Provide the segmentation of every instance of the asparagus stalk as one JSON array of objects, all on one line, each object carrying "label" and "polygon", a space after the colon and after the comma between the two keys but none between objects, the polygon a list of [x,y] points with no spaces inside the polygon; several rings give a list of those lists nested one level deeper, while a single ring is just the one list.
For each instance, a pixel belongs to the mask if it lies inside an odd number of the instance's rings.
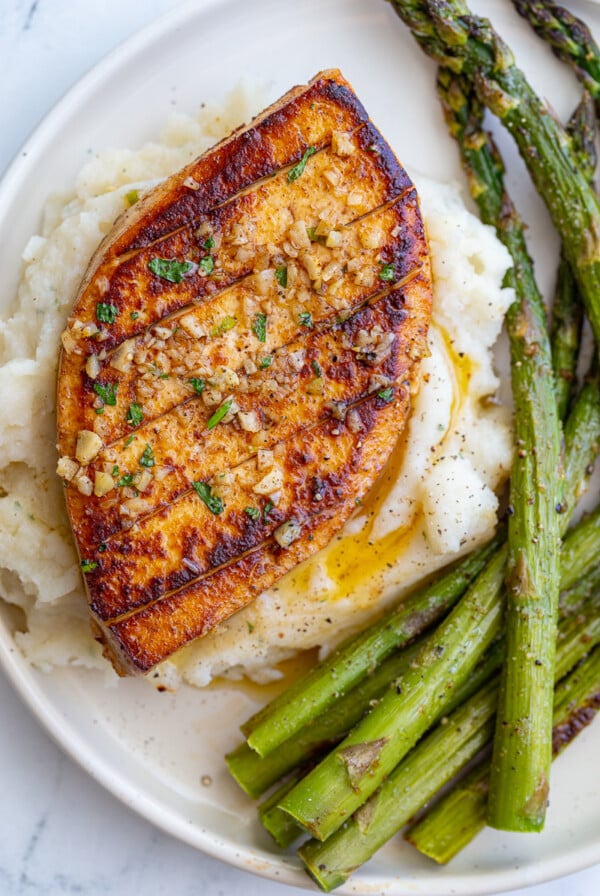
[{"label": "asparagus stalk", "polygon": [[261,824],[273,838],[278,846],[283,849],[287,848],[303,833],[303,829],[297,825],[293,819],[279,808],[278,804],[285,795],[302,778],[302,770],[296,772],[296,773],[258,806],[258,814]]},{"label": "asparagus stalk", "polygon": [[552,673],[556,638],[561,523],[557,514],[563,507],[560,430],[550,344],[545,321],[545,311],[526,246],[522,221],[504,188],[502,160],[489,135],[482,130],[483,108],[464,79],[445,69],[438,76],[438,86],[447,122],[459,145],[473,195],[484,223],[492,225],[512,256],[513,267],[507,279],[515,288],[516,299],[506,316],[511,352],[511,380],[516,411],[514,419],[516,451],[511,474],[506,626],[507,656],[502,683],[494,752],[496,758],[490,802],[491,824],[513,830],[539,830],[544,822],[551,752]]},{"label": "asparagus stalk", "polygon": [[[562,250],[558,272],[557,283],[552,309],[551,337],[553,367],[555,375],[557,408],[560,419],[564,420],[573,396],[583,321],[583,307],[574,275]],[[571,138],[573,151],[577,158],[579,167],[591,184],[597,162],[596,141],[596,114],[593,100],[589,92],[585,91],[569,122],[567,130]]]},{"label": "asparagus stalk", "polygon": [[[326,839],[374,792],[385,777],[430,726],[439,712],[444,712],[453,693],[469,675],[487,646],[499,632],[503,605],[501,597],[506,558],[506,548],[500,548],[459,603],[434,633],[427,638],[416,660],[394,689],[389,690],[374,708],[350,733],[339,746],[320,763],[282,800],[281,807],[319,839]],[[570,531],[563,545],[561,571],[561,589],[571,589],[586,571],[600,565],[600,508]]]},{"label": "asparagus stalk", "polygon": [[562,511],[566,511],[566,519],[569,519],[577,503],[585,489],[587,479],[593,470],[594,463],[600,449],[600,376],[596,365],[593,370],[586,379],[574,403],[564,425],[565,458],[564,467],[565,488]]},{"label": "asparagus stalk", "polygon": [[[286,848],[304,831],[289,815],[279,808],[279,804],[287,793],[294,787],[306,772],[306,765],[303,770],[297,771],[258,807],[259,817],[263,825],[281,847]],[[502,638],[494,643],[472,674],[456,692],[453,700],[446,708],[447,715],[475,695],[500,667],[504,656],[504,645]],[[271,770],[273,766],[272,759],[280,753],[293,752],[296,740],[302,742],[302,737],[296,737],[285,743],[281,749],[261,759],[247,747],[248,753],[241,753],[238,765],[246,773],[258,767],[258,772],[264,779],[267,775],[265,769]],[[397,676],[389,674],[393,671],[389,660],[376,670],[383,678],[383,671],[387,669],[385,686],[390,687]],[[363,713],[369,709],[359,686],[341,702],[349,704],[351,696],[363,703]],[[410,648],[399,655],[403,660],[403,669],[407,668],[413,660],[416,650]],[[323,717],[323,724],[331,716],[339,717],[334,708]],[[345,732],[342,731],[337,738],[338,742]],[[315,727],[320,727],[318,719]],[[380,687],[379,696],[383,693]]]},{"label": "asparagus stalk", "polygon": [[558,267],[557,281],[552,308],[552,316],[550,337],[552,350],[552,362],[554,371],[557,410],[560,420],[566,416],[572,397],[576,380],[576,372],[583,321],[583,310],[574,278],[570,266],[563,253]]},{"label": "asparagus stalk", "polygon": [[248,736],[248,745],[261,755],[267,755],[307,724],[330,707],[392,653],[413,640],[452,607],[483,568],[488,559],[503,541],[503,533],[499,533],[489,544],[451,566],[439,579],[415,592],[396,609],[358,635],[351,638],[322,663],[242,725],[242,732]]},{"label": "asparagus stalk", "polygon": [[549,0],[513,0],[514,5],[520,15],[528,21],[539,35],[548,43],[557,57],[571,66],[579,79],[594,98],[600,110],[600,51],[587,25],[562,6]]},{"label": "asparagus stalk", "polygon": [[370,796],[445,708],[452,696],[468,677],[487,648],[499,634],[504,603],[500,599],[506,563],[506,548],[500,548],[461,600],[425,643],[416,660],[393,688],[389,689],[373,709],[328,756],[299,783],[281,802],[281,807],[319,839],[325,840]]},{"label": "asparagus stalk", "polygon": [[[492,717],[498,693],[498,682],[495,678],[472,698],[453,712],[445,721],[424,738],[394,771],[365,805],[325,842],[310,840],[300,848],[299,854],[311,875],[322,889],[328,891],[342,884],[353,871],[366,861],[392,836],[452,777],[487,744],[493,733]],[[561,623],[564,634],[557,651],[557,678],[563,675],[600,641],[600,623],[594,608],[589,607],[587,617]],[[450,816],[446,814],[444,824],[449,827]],[[599,684],[598,669],[594,671],[595,681]],[[478,793],[472,802],[478,806]],[[466,791],[466,800],[470,799],[471,791]]]},{"label": "asparagus stalk", "polygon": [[390,0],[396,12],[409,27],[424,50],[444,67],[468,77],[474,84],[479,98],[500,120],[513,136],[538,191],[546,203],[554,224],[562,239],[566,255],[576,276],[597,343],[600,339],[600,204],[584,174],[578,169],[569,139],[564,130],[543,105],[515,64],[512,54],[488,21],[473,15],[464,0]]},{"label": "asparagus stalk", "polygon": [[244,741],[225,758],[231,775],[252,798],[257,798],[287,773],[298,766],[306,763],[340,741],[368,710],[374,700],[378,699],[389,684],[401,675],[415,658],[420,646],[419,642],[393,655],[379,665],[353,689],[311,722],[266,756],[262,757]]},{"label": "asparagus stalk", "polygon": [[[447,863],[467,845],[485,825],[488,799],[490,762],[489,757],[483,759],[469,774],[446,794],[407,834],[407,839],[420,851],[442,865]],[[595,649],[585,662],[559,683],[555,692],[553,722],[553,757],[563,750],[585,726],[591,722],[600,707],[600,649]]]},{"label": "asparagus stalk", "polygon": [[476,696],[460,707],[441,725],[434,729],[394,771],[375,795],[347,820],[343,827],[324,842],[310,840],[300,848],[299,855],[307,870],[319,887],[327,892],[340,885],[381,846],[442,786],[483,748],[493,734],[493,719],[498,693],[497,682],[487,684]]}]

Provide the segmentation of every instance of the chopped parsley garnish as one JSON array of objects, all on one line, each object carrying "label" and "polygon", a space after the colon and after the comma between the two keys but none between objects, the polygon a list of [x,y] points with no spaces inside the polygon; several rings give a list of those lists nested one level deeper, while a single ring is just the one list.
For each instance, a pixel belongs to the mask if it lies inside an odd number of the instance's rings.
[{"label": "chopped parsley garnish", "polygon": [[265,356],[259,361],[258,366],[261,370],[269,368],[272,364],[273,358],[270,354],[269,356]]},{"label": "chopped parsley garnish", "polygon": [[155,465],[155,461],[152,448],[148,443],[139,460],[140,465],[146,468],[150,468]]},{"label": "chopped parsley garnish", "polygon": [[236,326],[237,322],[236,318],[228,315],[223,318],[223,320],[212,328],[210,332],[210,336],[214,338],[221,335],[226,332],[232,329]]},{"label": "chopped parsley garnish", "polygon": [[213,257],[209,255],[201,259],[199,263],[199,270],[203,275],[208,276],[214,269],[214,261]]},{"label": "chopped parsley garnish", "polygon": [[207,483],[201,482],[194,482],[193,486],[199,497],[213,514],[217,515],[223,512],[224,508],[222,500],[217,496],[212,494],[211,488]]},{"label": "chopped parsley garnish", "polygon": [[101,543],[98,547],[98,552],[104,552],[107,550],[107,546],[105,543]]},{"label": "chopped parsley garnish", "polygon": [[116,487],[125,487],[130,486],[133,482],[133,474],[128,473],[123,475],[116,483]]},{"label": "chopped parsley garnish", "polygon": [[137,320],[139,317],[139,313],[135,311],[134,311],[130,313],[130,316],[131,320]]},{"label": "chopped parsley garnish", "polygon": [[265,506],[265,507],[263,511],[263,521],[267,521],[268,517],[274,506],[273,502],[269,501],[268,501]]},{"label": "chopped parsley garnish", "polygon": [[131,434],[126,440],[124,444],[124,447],[128,447],[135,439],[136,438],[134,434]]},{"label": "chopped parsley garnish", "polygon": [[260,517],[260,510],[255,507],[249,506],[245,508],[245,513],[252,519],[257,521]]},{"label": "chopped parsley garnish", "polygon": [[377,397],[383,401],[387,403],[392,402],[394,395],[394,388],[390,387],[378,392]]},{"label": "chopped parsley garnish", "polygon": [[203,245],[203,247],[207,250],[211,250],[215,245],[215,241],[213,237],[209,236],[205,241]]},{"label": "chopped parsley garnish", "polygon": [[319,364],[316,360],[311,361],[311,366],[316,376],[316,377],[321,378],[323,374],[322,373],[322,369]]},{"label": "chopped parsley garnish", "polygon": [[254,317],[252,325],[252,330],[259,341],[263,343],[266,342],[267,320],[267,316],[265,313],[259,312]]},{"label": "chopped parsley garnish", "polygon": [[83,573],[87,573],[92,571],[97,568],[98,562],[85,559],[86,560],[82,560],[80,565]]},{"label": "chopped parsley garnish", "polygon": [[117,397],[118,383],[112,383],[104,384],[97,382],[93,385],[94,392],[100,397],[104,404],[104,405],[115,406]]},{"label": "chopped parsley garnish", "polygon": [[316,151],[316,147],[308,147],[304,153],[300,161],[289,170],[287,177],[288,183],[291,183],[299,178],[304,172],[308,160]]},{"label": "chopped parsley garnish", "polygon": [[137,189],[132,189],[126,193],[125,197],[127,204],[131,207],[138,201],[139,197],[139,193]]},{"label": "chopped parsley garnish", "polygon": [[382,266],[378,276],[383,281],[394,281],[395,275],[394,264],[389,263]]},{"label": "chopped parsley garnish", "polygon": [[188,261],[181,262],[174,259],[167,259],[154,256],[148,264],[148,268],[156,275],[170,282],[179,283],[184,279],[185,275],[194,270],[194,264]]},{"label": "chopped parsley garnish", "polygon": [[118,465],[115,464],[113,467],[112,471],[112,475],[113,477],[117,477],[119,474],[119,469]]},{"label": "chopped parsley garnish", "polygon": [[286,265],[280,265],[275,268],[275,278],[279,285],[283,288],[287,288],[287,279],[288,273]]},{"label": "chopped parsley garnish", "polygon": [[119,314],[119,311],[117,307],[111,304],[103,303],[98,303],[96,306],[96,317],[101,322],[109,324],[113,324]]},{"label": "chopped parsley garnish", "polygon": [[228,398],[215,412],[210,418],[207,423],[207,429],[211,429],[218,425],[227,415],[229,412],[233,402],[233,398]]},{"label": "chopped parsley garnish", "polygon": [[196,377],[192,377],[189,381],[197,395],[201,395],[203,391],[205,384],[204,380]]},{"label": "chopped parsley garnish", "polygon": [[104,406],[97,408],[95,408],[95,412],[97,415],[101,415],[104,414]]},{"label": "chopped parsley garnish", "polygon": [[312,328],[313,324],[311,312],[301,312],[298,316],[298,321],[300,325],[308,328]]},{"label": "chopped parsley garnish", "polygon": [[143,411],[141,405],[135,402],[130,404],[126,417],[127,423],[132,426],[137,426],[143,421],[144,417]]}]

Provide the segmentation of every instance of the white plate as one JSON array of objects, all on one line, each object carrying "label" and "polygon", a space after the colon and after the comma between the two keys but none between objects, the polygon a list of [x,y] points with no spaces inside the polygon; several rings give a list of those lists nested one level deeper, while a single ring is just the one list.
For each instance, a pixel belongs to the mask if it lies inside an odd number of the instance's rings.
[{"label": "white plate", "polygon": [[[273,98],[323,68],[339,65],[406,165],[443,180],[461,177],[455,149],[444,130],[433,88],[434,66],[423,57],[389,6],[376,0],[253,0],[200,0],[159,21],[109,57],[71,91],[40,126],[11,167],[0,188],[0,269],[3,273],[3,301],[7,302],[18,280],[20,254],[29,236],[39,228],[40,211],[49,191],[68,186],[89,152],[109,145],[133,147],[156,134],[176,101],[178,108],[192,112],[203,98],[218,99],[243,76],[266,85]],[[2,607],[0,622],[0,660],[23,698],[50,733],[93,776],[128,805],[162,829],[208,853],[247,870],[298,886],[310,886],[293,855],[280,856],[255,821],[254,809],[228,777],[221,757],[237,740],[236,725],[253,708],[253,695],[240,689],[182,690],[175,695],[158,694],[141,681],[126,681],[107,691],[97,676],[74,669],[45,676],[28,667],[14,645],[10,612]],[[542,836],[515,836],[486,831],[447,868],[434,867],[397,837],[340,891],[345,893],[428,894],[480,894],[513,888],[566,874],[600,861],[600,787],[595,769],[600,745],[600,725],[585,732],[554,767],[549,821]],[[533,82],[563,118],[568,115],[578,97],[574,81],[509,8],[508,0],[477,0],[472,7],[490,16],[513,47]],[[556,245],[547,218],[506,136],[498,135],[511,164],[510,187],[528,218],[540,279],[546,289],[552,281]],[[600,11],[574,1],[570,5],[600,33]]]}]

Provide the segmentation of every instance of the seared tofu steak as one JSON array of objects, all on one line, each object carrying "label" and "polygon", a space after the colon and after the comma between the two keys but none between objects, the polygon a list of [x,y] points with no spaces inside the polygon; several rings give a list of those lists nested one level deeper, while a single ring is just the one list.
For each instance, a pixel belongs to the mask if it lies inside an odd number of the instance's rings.
[{"label": "seared tofu steak", "polygon": [[341,74],[333,69],[294,89],[256,119],[154,189],[123,214],[93,257],[63,335],[58,384],[58,472],[65,482],[67,506],[81,561],[94,627],[119,673],[145,672],[252,601],[298,563],[328,543],[370,489],[405,426],[422,356],[426,353],[431,304],[430,268],[416,193],[412,183]]}]

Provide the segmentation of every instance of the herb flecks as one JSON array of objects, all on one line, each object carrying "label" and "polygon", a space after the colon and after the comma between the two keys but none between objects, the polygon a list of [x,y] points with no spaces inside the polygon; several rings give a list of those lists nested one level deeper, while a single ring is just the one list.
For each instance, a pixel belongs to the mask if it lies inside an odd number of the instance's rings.
[{"label": "herb flecks", "polygon": [[185,276],[194,270],[195,266],[192,262],[186,261],[181,262],[175,259],[167,259],[154,256],[148,264],[148,268],[157,276],[170,282],[181,283]]},{"label": "herb flecks", "polygon": [[115,406],[117,402],[118,383],[110,383],[104,384],[97,382],[93,386],[94,391],[101,399],[104,405]]},{"label": "herb flecks", "polygon": [[109,324],[113,324],[119,314],[119,309],[114,305],[106,303],[98,303],[96,306],[96,316],[98,321]]},{"label": "herb flecks", "polygon": [[275,278],[278,284],[283,288],[287,288],[288,270],[286,265],[280,265],[275,268]]},{"label": "herb flecks", "polygon": [[205,383],[203,379],[196,377],[192,377],[189,381],[196,395],[201,395],[205,387]]},{"label": "herb flecks", "polygon": [[202,275],[207,276],[213,272],[215,264],[212,256],[209,255],[202,258],[199,263],[199,271]]},{"label": "herb flecks", "polygon": [[223,319],[210,330],[210,336],[213,338],[217,337],[231,330],[237,325],[237,319],[227,314]]},{"label": "herb flecks", "polygon": [[262,357],[258,364],[259,369],[263,370],[269,368],[273,361],[273,357],[270,355]]},{"label": "herb flecks", "polygon": [[207,429],[212,429],[222,422],[229,412],[233,403],[233,398],[227,398],[210,418],[207,423]]},{"label": "herb flecks", "polygon": [[377,393],[378,398],[386,403],[390,403],[394,397],[394,390],[391,386]]},{"label": "herb flecks", "polygon": [[257,339],[262,343],[266,343],[267,325],[267,314],[260,312],[255,315],[252,324],[252,330]]},{"label": "herb flecks", "polygon": [[143,409],[139,403],[134,402],[130,404],[126,417],[127,423],[132,426],[139,426],[144,418]]},{"label": "herb flecks", "polygon": [[98,567],[98,563],[95,561],[85,559],[81,561],[80,568],[83,573],[88,573],[92,571]]},{"label": "herb flecks", "polygon": [[139,460],[139,465],[148,468],[154,467],[155,463],[155,460],[152,447],[148,442]]},{"label": "herb flecks", "polygon": [[300,161],[289,170],[287,177],[288,183],[291,183],[297,180],[304,172],[308,159],[317,151],[315,147],[309,146],[304,153]]},{"label": "herb flecks", "polygon": [[260,511],[257,507],[247,506],[244,512],[253,520],[257,521],[260,517]]},{"label": "herb flecks", "polygon": [[310,329],[314,326],[313,325],[312,314],[309,312],[300,312],[298,316],[298,321],[300,325]]},{"label": "herb flecks", "polygon": [[200,498],[211,512],[215,515],[222,513],[224,509],[224,505],[220,497],[214,494],[213,496],[211,486],[204,482],[194,482],[193,487]]},{"label": "herb flecks", "polygon": [[378,275],[380,280],[387,282],[393,281],[395,278],[395,271],[393,263],[387,263],[382,266]]}]

